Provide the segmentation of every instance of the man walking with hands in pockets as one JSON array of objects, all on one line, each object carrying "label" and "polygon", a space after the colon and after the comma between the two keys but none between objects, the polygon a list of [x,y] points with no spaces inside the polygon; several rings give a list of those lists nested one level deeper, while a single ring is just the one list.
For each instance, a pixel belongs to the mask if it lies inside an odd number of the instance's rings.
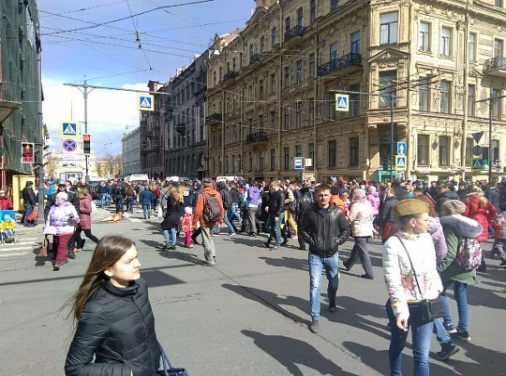
[{"label": "man walking with hands in pockets", "polygon": [[336,295],[338,287],[339,278],[338,269],[338,246],[346,241],[350,233],[349,223],[342,210],[330,202],[330,186],[323,184],[317,187],[315,191],[316,203],[309,209],[305,212],[300,229],[301,234],[305,242],[309,244],[309,253],[308,257],[310,280],[310,302],[312,323],[309,328],[313,333],[317,333],[319,328],[320,308],[320,286],[323,267],[325,267],[328,283],[327,291],[329,302],[329,312],[335,312],[336,308]]}]

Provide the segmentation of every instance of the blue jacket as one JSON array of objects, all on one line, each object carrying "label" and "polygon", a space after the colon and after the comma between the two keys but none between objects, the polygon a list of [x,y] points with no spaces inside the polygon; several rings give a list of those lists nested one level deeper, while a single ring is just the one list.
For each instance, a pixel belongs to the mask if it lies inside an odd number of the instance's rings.
[{"label": "blue jacket", "polygon": [[141,205],[146,205],[151,204],[154,197],[154,195],[152,191],[148,189],[146,189],[141,192],[139,197],[139,201]]}]

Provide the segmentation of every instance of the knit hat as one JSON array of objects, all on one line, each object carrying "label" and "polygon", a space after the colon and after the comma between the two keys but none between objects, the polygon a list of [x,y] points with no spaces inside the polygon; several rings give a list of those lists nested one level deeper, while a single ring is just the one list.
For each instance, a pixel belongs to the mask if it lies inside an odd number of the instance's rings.
[{"label": "knit hat", "polygon": [[412,199],[405,199],[399,202],[395,208],[396,211],[399,217],[428,213],[429,209],[428,204],[420,200],[415,199],[411,198]]},{"label": "knit hat", "polygon": [[441,212],[445,215],[450,215],[461,214],[466,210],[466,206],[463,202],[459,200],[454,199],[452,200],[448,200],[443,203]]},{"label": "knit hat", "polygon": [[353,190],[352,197],[352,202],[356,202],[361,201],[365,199],[365,195],[363,190],[361,188],[357,188]]},{"label": "knit hat", "polygon": [[184,212],[187,214],[192,214],[193,212],[192,207],[188,206],[186,208],[185,206]]},{"label": "knit hat", "polygon": [[368,191],[371,192],[375,192],[377,191],[376,187],[371,185],[370,187],[369,185]]},{"label": "knit hat", "polygon": [[59,192],[56,196],[56,198],[62,199],[64,201],[68,201],[68,194],[65,192]]},{"label": "knit hat", "polygon": [[11,217],[7,214],[3,216],[3,220],[6,221],[10,221],[11,219]]}]

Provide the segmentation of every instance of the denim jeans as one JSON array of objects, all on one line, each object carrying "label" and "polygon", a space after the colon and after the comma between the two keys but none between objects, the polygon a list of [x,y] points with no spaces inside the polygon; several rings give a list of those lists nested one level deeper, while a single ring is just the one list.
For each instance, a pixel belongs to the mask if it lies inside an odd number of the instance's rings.
[{"label": "denim jeans", "polygon": [[108,194],[103,193],[101,194],[100,195],[99,207],[102,208],[106,205],[107,199],[106,201],[107,195]]},{"label": "denim jeans", "polygon": [[134,197],[132,196],[128,196],[125,198],[126,204],[126,211],[128,212],[132,212],[133,210]]},{"label": "denim jeans", "polygon": [[446,291],[449,286],[454,282],[454,296],[457,304],[459,321],[458,324],[457,329],[464,332],[468,330],[468,312],[467,289],[467,284],[460,282],[450,280],[443,283],[443,291],[440,296],[440,297],[444,305],[445,312],[444,317],[444,322],[447,324],[454,322],[452,320],[451,313],[448,300],[446,295]]},{"label": "denim jeans", "polygon": [[281,243],[281,227],[280,227],[283,220],[283,214],[282,212],[278,218],[278,221],[275,221],[275,214],[271,212],[268,217],[266,224],[266,227],[269,232],[271,237],[275,238],[275,243],[278,247]]},{"label": "denim jeans", "polygon": [[238,209],[238,204],[233,202],[229,210],[230,219],[231,221],[236,220],[241,221],[241,217],[240,213]]},{"label": "denim jeans", "polygon": [[144,219],[148,219],[151,215],[151,205],[150,203],[148,204],[142,204],[143,211],[144,215]]},{"label": "denim jeans", "polygon": [[[165,240],[166,245],[173,246],[175,246],[177,243],[177,232],[176,228],[171,228],[170,230],[166,229],[163,230],[163,233]],[[172,242],[171,240],[172,237]]]},{"label": "denim jeans", "polygon": [[117,213],[121,212],[123,215],[124,210],[123,208],[124,202],[124,198],[122,197],[116,197],[115,200],[115,205],[116,213]]},{"label": "denim jeans", "polygon": [[[410,322],[410,328],[412,332],[412,346],[413,350],[414,376],[429,376],[429,354],[433,328],[433,321],[420,325]],[[391,371],[390,376],[402,376],[402,352],[405,346],[408,332],[397,327],[396,320],[391,305],[390,298],[386,304],[386,308],[391,330],[391,340],[389,350],[389,360]]]},{"label": "denim jeans", "polygon": [[445,344],[449,344],[453,342],[450,335],[449,334],[443,325],[442,321],[440,319],[436,319],[435,321],[434,319],[434,326],[433,331],[436,335],[436,337],[438,341],[441,345]]},{"label": "denim jeans", "polygon": [[[230,234],[236,233],[237,231],[236,227],[235,226],[229,219],[228,215],[227,210],[224,210],[224,222],[228,228]],[[217,222],[213,232],[215,234],[219,234],[220,232],[220,224],[218,223]]]},{"label": "denim jeans", "polygon": [[335,302],[335,300],[339,282],[339,275],[338,266],[339,260],[337,251],[333,256],[327,258],[323,258],[310,252],[309,253],[308,257],[310,280],[310,304],[312,321],[319,320],[320,314],[320,287],[323,267],[325,269],[328,282],[327,292],[328,298],[330,302]]}]

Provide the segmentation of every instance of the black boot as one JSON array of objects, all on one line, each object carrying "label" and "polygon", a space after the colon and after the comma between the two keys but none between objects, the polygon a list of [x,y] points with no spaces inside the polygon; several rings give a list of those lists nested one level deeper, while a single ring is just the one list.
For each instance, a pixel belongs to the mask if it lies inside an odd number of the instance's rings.
[{"label": "black boot", "polygon": [[73,250],[69,248],[68,251],[68,258],[70,259],[74,259],[76,258],[75,254]]}]

